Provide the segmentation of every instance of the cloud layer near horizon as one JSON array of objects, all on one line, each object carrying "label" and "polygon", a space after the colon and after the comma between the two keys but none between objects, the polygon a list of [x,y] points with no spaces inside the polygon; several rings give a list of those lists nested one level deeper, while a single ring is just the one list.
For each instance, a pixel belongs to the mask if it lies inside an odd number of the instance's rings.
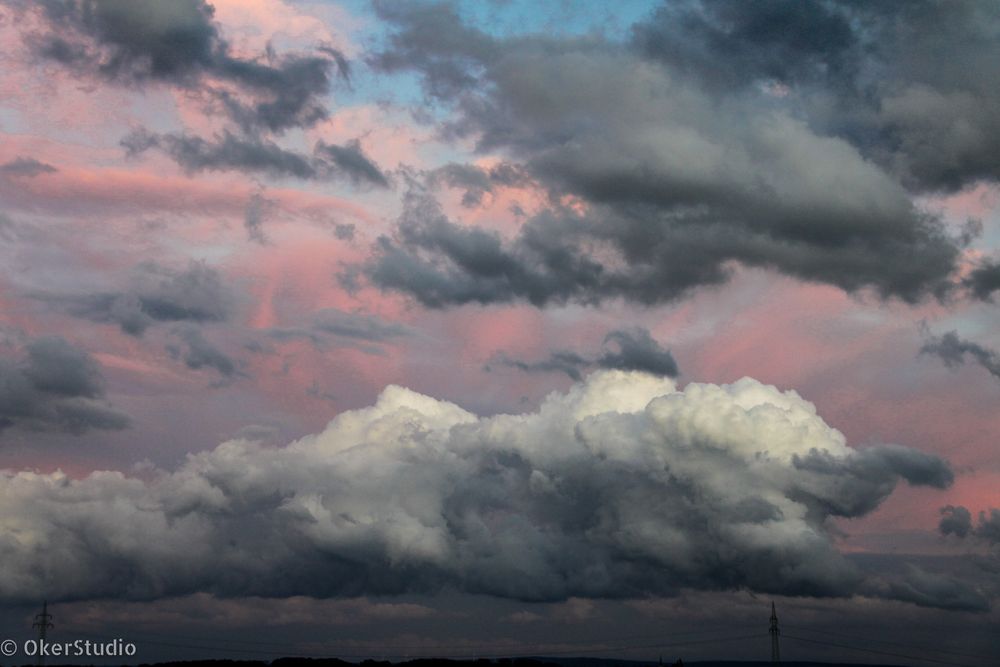
[{"label": "cloud layer near horizon", "polygon": [[[227,441],[213,450],[191,455],[176,472],[146,471],[142,479],[101,471],[75,481],[60,473],[7,472],[0,479],[3,573],[0,577],[0,599],[29,601],[43,589],[51,601],[111,597],[148,599],[202,592],[223,596],[347,596],[437,591],[442,587],[521,600],[550,601],[574,597],[633,597],[674,594],[683,588],[840,597],[861,594],[895,596],[896,587],[879,584],[836,550],[827,519],[867,515],[891,494],[898,481],[940,488],[950,485],[953,473],[942,459],[894,444],[855,450],[799,396],[746,378],[730,385],[690,384],[681,392],[671,380],[636,372],[598,371],[563,394],[550,394],[537,412],[480,418],[454,405],[392,385],[372,407],[341,413],[322,432],[278,449],[248,440]],[[983,598],[920,571],[903,588],[921,590],[920,604],[984,609]]]}]

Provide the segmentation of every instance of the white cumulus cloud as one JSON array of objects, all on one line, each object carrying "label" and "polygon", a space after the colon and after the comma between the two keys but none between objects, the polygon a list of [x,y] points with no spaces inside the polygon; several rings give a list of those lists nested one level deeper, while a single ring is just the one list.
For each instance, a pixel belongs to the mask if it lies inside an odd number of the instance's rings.
[{"label": "white cumulus cloud", "polygon": [[235,439],[190,457],[178,468],[138,480],[117,472],[97,472],[76,481],[60,473],[4,472],[0,478],[0,600],[34,600],[43,590],[50,600],[108,597],[146,599],[200,593],[223,596],[324,597],[430,592],[443,588],[527,600],[668,595],[682,588],[713,590],[738,588],[793,595],[842,596],[891,588],[873,586],[859,567],[835,550],[827,518],[867,514],[889,495],[899,480],[942,488],[951,483],[951,471],[941,459],[896,444],[854,449],[799,396],[746,378],[729,385],[689,384],[681,390],[672,380],[636,372],[599,371],[564,393],[552,393],[534,413],[479,417],[455,405],[396,386],[386,388],[373,406],[340,414],[321,432],[278,448],[250,439]]}]

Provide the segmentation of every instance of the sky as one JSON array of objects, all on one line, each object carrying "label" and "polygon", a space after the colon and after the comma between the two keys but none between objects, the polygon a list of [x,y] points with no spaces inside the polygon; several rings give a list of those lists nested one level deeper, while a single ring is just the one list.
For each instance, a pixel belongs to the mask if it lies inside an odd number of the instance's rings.
[{"label": "sky", "polygon": [[0,0],[0,614],[5,635],[25,638],[44,598],[62,638],[122,637],[138,644],[140,660],[328,654],[347,657],[587,655],[644,659],[768,659],[770,602],[778,604],[785,659],[985,665],[1000,652],[1000,313],[1000,6],[991,2],[488,1],[444,2],[245,0]]}]

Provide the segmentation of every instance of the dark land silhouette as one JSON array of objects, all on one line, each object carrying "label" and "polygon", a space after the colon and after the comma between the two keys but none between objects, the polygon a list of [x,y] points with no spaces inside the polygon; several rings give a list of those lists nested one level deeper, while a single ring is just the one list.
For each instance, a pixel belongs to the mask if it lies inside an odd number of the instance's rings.
[{"label": "dark land silhouette", "polygon": [[[173,661],[154,663],[140,663],[138,667],[447,667],[659,667],[660,663],[656,661],[641,661],[594,658],[515,658],[467,660],[423,658],[398,662],[367,660],[360,662],[350,662],[338,659],[286,657],[271,661],[215,659],[211,660]],[[781,667],[901,667],[890,663],[843,663],[808,661],[781,661]],[[769,661],[702,661],[680,662],[685,667],[770,667],[774,664]],[[674,667],[682,658],[672,656],[663,658],[662,667]],[[120,664],[115,662],[91,663],[74,663],[83,666]],[[35,667],[35,663],[26,663],[20,667]],[[60,667],[72,667],[66,663],[60,663]],[[15,667],[11,663],[0,667]]]}]

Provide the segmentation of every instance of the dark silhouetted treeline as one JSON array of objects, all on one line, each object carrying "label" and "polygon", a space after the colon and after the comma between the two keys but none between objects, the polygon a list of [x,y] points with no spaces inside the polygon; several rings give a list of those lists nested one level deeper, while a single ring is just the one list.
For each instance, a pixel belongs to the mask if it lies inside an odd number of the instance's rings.
[{"label": "dark silhouetted treeline", "polygon": [[[516,658],[467,660],[449,659],[422,658],[399,662],[367,660],[360,663],[360,667],[656,667],[658,662],[589,658]],[[309,658],[287,657],[271,661],[241,660],[207,660],[175,661],[155,663],[142,663],[137,667],[359,667],[359,663],[330,658]],[[772,667],[769,661],[695,661],[684,663],[685,667]],[[895,667],[887,664],[873,664],[783,661],[781,667]],[[669,660],[664,656],[663,667],[673,666],[678,658],[671,656]],[[94,667],[92,663],[88,665],[58,665],[58,667]],[[33,663],[19,667],[34,667]]]}]

